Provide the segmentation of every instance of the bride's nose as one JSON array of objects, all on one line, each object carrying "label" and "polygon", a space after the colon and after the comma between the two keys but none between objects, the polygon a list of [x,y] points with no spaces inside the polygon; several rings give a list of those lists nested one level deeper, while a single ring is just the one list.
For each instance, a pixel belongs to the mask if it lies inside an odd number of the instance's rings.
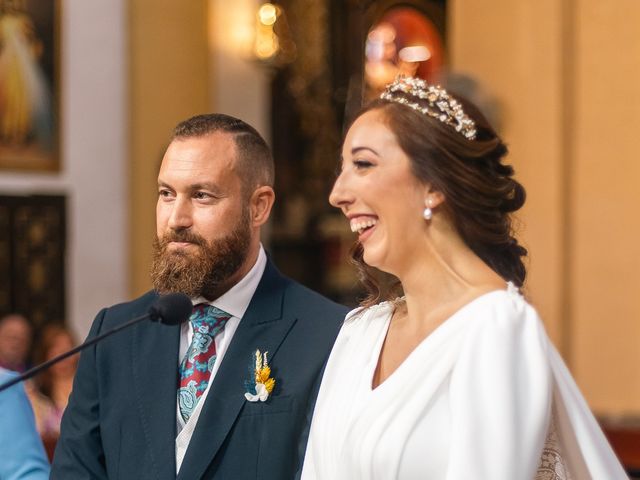
[{"label": "bride's nose", "polygon": [[353,196],[348,188],[348,182],[345,176],[343,171],[337,178],[335,182],[331,192],[329,196],[329,201],[331,205],[337,208],[342,208],[347,206],[353,203]]}]

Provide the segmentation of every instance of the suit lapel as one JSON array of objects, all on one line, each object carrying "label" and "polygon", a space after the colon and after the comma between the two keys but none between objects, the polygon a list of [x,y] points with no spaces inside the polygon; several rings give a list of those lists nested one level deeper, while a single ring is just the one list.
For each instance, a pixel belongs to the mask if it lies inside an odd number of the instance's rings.
[{"label": "suit lapel", "polygon": [[176,405],[180,325],[171,326],[148,322],[136,325],[132,338],[132,361],[134,388],[137,398],[138,414],[142,423],[146,444],[157,470],[157,477],[162,479],[175,478]]},{"label": "suit lapel", "polygon": [[255,350],[268,351],[270,360],[274,358],[280,345],[295,322],[295,318],[284,318],[282,310],[286,281],[268,261],[260,283],[223,359],[222,364],[215,377],[204,405],[177,479],[187,479],[200,478],[217,453],[232,427],[245,401],[244,381],[248,379],[249,373],[248,368]]}]

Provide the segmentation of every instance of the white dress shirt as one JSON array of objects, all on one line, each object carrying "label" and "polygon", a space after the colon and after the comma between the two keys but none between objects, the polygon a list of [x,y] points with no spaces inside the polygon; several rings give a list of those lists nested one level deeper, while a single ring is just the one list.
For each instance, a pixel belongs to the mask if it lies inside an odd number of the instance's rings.
[{"label": "white dress shirt", "polygon": [[[193,304],[208,303],[226,312],[231,315],[223,330],[216,335],[214,339],[216,348],[216,361],[211,373],[208,385],[199,400],[192,414],[185,424],[177,404],[176,409],[177,432],[175,452],[176,456],[176,473],[179,471],[202,408],[219,367],[243,316],[246,311],[265,270],[266,264],[266,255],[261,244],[256,262],[249,272],[235,285],[220,297],[210,302],[201,297],[192,300]],[[193,328],[191,322],[185,322],[182,326],[180,337],[180,343],[178,363],[180,364],[187,351],[193,336]]]}]

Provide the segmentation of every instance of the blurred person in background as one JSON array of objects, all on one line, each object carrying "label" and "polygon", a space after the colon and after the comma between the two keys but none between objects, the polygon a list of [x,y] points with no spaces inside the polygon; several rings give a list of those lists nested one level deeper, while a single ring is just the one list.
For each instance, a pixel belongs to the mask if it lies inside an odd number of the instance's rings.
[{"label": "blurred person in background", "polygon": [[[38,430],[48,448],[53,445],[59,436],[61,419],[70,395],[77,364],[78,356],[74,355],[63,360],[53,365],[39,374],[34,380],[34,387],[28,389],[28,394],[33,406]],[[64,326],[52,324],[45,327],[39,337],[34,350],[34,360],[36,364],[44,363],[73,348],[76,343],[71,333]]]},{"label": "blurred person in background", "polygon": [[33,330],[28,320],[22,315],[16,313],[12,313],[0,318],[0,367],[17,372],[23,372],[27,367],[29,351],[32,343]]}]

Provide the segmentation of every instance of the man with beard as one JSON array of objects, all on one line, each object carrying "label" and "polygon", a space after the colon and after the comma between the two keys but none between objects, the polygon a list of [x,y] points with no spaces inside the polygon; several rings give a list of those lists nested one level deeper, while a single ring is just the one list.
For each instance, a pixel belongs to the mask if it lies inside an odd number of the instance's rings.
[{"label": "man with beard", "polygon": [[66,480],[79,478],[238,479],[261,478],[279,480],[292,478],[298,468],[321,371],[347,310],[281,275],[267,257],[260,243],[260,228],[267,222],[275,196],[273,191],[274,165],[267,144],[253,128],[238,119],[217,113],[194,117],[178,124],[163,159],[158,178],[157,227],[152,272],[154,290],[132,301],[100,311],[88,336],[93,337],[145,312],[161,293],[180,292],[187,294],[195,305],[190,321],[176,327],[144,321],[91,347],[82,353],[54,459],[52,477]]}]

